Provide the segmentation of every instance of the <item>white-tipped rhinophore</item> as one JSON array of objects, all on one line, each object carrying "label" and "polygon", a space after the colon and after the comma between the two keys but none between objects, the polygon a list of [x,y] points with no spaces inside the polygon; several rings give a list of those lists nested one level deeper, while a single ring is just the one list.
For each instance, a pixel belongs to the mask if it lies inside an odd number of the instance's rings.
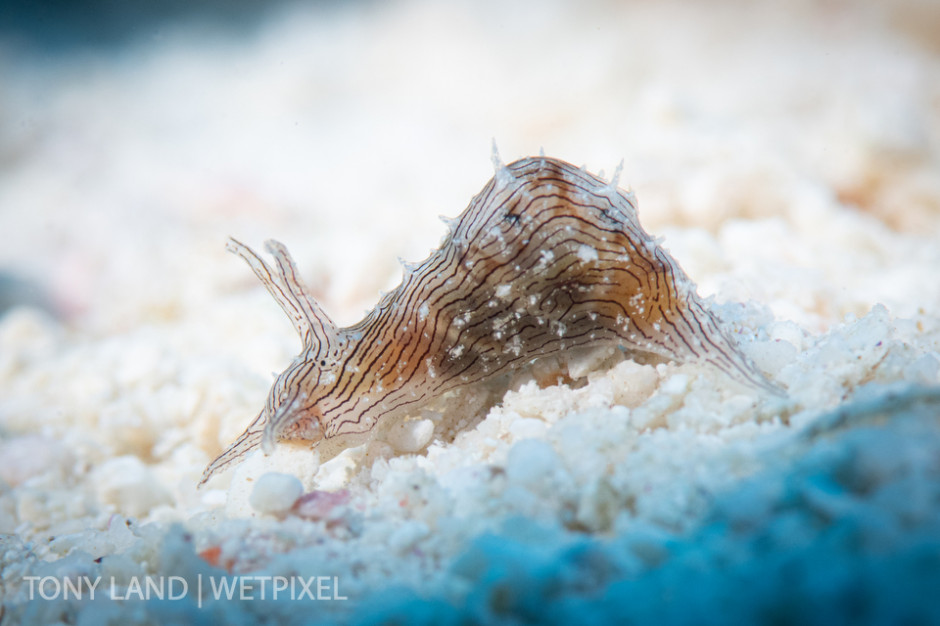
[{"label": "white-tipped rhinophore", "polygon": [[495,173],[495,177],[498,183],[505,185],[516,178],[512,172],[502,160],[499,153],[495,138],[492,141],[492,152],[491,157]]},{"label": "white-tipped rhinophore", "polygon": [[283,244],[274,240],[268,240],[265,244],[266,249],[275,258],[277,272],[248,247],[231,237],[225,248],[245,260],[288,317],[301,338],[305,349],[314,352],[327,349],[337,336],[337,328],[312,296],[302,279],[292,258]]},{"label": "white-tipped rhinophore", "polygon": [[614,172],[611,178],[608,186],[609,190],[614,191],[618,188],[620,177],[621,176],[625,160],[621,159]]}]

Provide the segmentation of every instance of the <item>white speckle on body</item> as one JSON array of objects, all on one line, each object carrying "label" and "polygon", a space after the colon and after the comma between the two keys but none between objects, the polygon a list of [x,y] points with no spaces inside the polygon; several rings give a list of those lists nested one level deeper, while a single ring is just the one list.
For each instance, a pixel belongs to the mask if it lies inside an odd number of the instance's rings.
[{"label": "white speckle on body", "polygon": [[577,256],[581,262],[585,263],[598,260],[598,254],[596,249],[590,246],[581,244],[577,249]]},{"label": "white speckle on body", "polygon": [[427,317],[429,313],[429,306],[427,302],[423,302],[418,309],[418,319],[423,322]]}]

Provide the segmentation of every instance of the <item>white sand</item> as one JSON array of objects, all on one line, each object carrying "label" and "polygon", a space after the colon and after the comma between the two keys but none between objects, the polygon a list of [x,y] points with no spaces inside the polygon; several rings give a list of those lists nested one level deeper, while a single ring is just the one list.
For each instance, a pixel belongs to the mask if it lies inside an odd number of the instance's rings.
[{"label": "white sand", "polygon": [[[0,270],[40,287],[56,313],[19,306],[0,316],[0,588],[4,623],[153,623],[198,618],[292,623],[401,616],[435,622],[460,614],[477,619],[681,621],[708,614],[710,621],[890,621],[909,616],[940,620],[929,590],[940,588],[940,173],[940,7],[924,0],[891,3],[686,4],[410,2],[342,8],[290,9],[241,39],[181,26],[117,52],[46,57],[0,46]],[[436,214],[457,215],[492,174],[488,145],[495,136],[504,160],[544,152],[610,174],[623,158],[622,183],[634,187],[644,228],[660,237],[758,365],[791,393],[784,401],[738,387],[702,367],[618,365],[579,389],[526,387],[505,397],[479,426],[419,454],[393,455],[390,447],[351,450],[321,467],[315,454],[283,447],[195,489],[203,468],[260,410],[272,378],[300,347],[290,325],[245,265],[222,249],[229,234],[254,245],[271,236],[288,245],[324,307],[340,324],[352,323],[401,277],[395,258],[422,259],[444,233]],[[320,578],[324,601],[227,602],[194,593],[197,584],[226,574]],[[100,577],[126,597],[135,581],[185,579],[190,593],[165,603],[91,597],[32,599],[27,575],[58,581]],[[418,427],[405,443],[418,447],[427,434]]]}]

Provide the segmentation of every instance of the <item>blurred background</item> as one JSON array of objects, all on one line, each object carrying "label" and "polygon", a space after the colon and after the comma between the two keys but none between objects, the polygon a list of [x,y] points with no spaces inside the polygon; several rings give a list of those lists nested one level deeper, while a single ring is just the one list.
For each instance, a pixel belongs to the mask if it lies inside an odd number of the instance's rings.
[{"label": "blurred background", "polygon": [[[35,302],[85,330],[122,328],[202,310],[222,290],[254,279],[222,249],[229,234],[256,245],[269,236],[286,241],[339,321],[352,322],[400,277],[393,259],[421,260],[444,232],[435,215],[457,215],[491,175],[490,146],[494,138],[505,161],[544,152],[608,174],[624,159],[623,183],[636,189],[646,230],[660,234],[705,292],[770,302],[779,315],[811,310],[817,323],[885,301],[904,308],[894,280],[861,281],[859,264],[901,268],[905,254],[882,241],[849,246],[870,256],[850,259],[830,240],[836,223],[815,218],[830,209],[859,212],[894,233],[922,236],[938,232],[940,124],[940,5],[929,0],[753,2],[513,2],[481,1],[301,2],[4,2],[0,19],[0,306]],[[729,234],[740,220],[758,220],[764,229],[747,235],[750,248]],[[857,285],[862,290],[822,309],[812,301]],[[786,308],[796,282],[808,293],[798,306]],[[774,244],[792,235],[804,242],[797,249]],[[857,223],[851,236],[875,237]]]}]

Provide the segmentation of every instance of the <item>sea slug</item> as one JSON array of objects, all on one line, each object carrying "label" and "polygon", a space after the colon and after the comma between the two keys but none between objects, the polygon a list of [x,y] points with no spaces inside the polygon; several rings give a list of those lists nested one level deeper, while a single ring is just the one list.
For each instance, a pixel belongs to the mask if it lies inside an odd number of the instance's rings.
[{"label": "sea slug", "polygon": [[339,329],[312,298],[285,246],[272,240],[265,244],[277,267],[270,266],[246,246],[231,238],[227,248],[245,260],[291,319],[303,342],[303,350],[275,381],[264,408],[244,433],[206,468],[202,482],[259,446],[268,453],[278,441],[306,442],[318,448],[322,462],[405,421],[428,415],[451,416],[450,428],[463,428],[524,376],[539,378],[539,371],[564,371],[565,366],[593,355],[655,356],[673,360],[706,362],[738,380],[773,393],[781,393],[744,356],[698,296],[695,287],[675,261],[639,224],[634,195],[617,187],[617,174],[610,182],[563,161],[541,155],[504,165],[495,156],[496,174],[459,217],[451,221],[442,245],[421,263],[405,267],[405,278],[359,324]]}]

